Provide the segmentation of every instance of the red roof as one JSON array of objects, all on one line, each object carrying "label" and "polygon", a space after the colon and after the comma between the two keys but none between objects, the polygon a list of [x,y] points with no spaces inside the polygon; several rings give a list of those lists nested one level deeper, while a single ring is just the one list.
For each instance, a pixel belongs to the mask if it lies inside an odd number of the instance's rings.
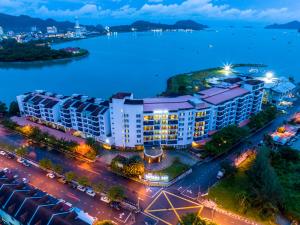
[{"label": "red roof", "polygon": [[201,99],[205,101],[214,105],[218,105],[219,104],[233,99],[237,97],[242,96],[248,93],[249,93],[249,91],[245,89],[238,87],[234,86],[236,87],[230,88],[218,88],[216,87],[212,88],[199,92],[200,96],[201,94]]}]

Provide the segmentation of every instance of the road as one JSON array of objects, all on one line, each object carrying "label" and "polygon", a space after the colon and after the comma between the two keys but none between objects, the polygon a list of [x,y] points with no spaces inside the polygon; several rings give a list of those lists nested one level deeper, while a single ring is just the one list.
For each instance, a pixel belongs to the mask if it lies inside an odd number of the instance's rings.
[{"label": "road", "polygon": [[[37,161],[43,158],[49,158],[55,163],[63,165],[65,171],[73,170],[80,176],[87,176],[94,182],[100,181],[105,182],[108,186],[117,185],[123,186],[129,199],[133,202],[140,202],[140,205],[144,212],[138,215],[134,216],[124,209],[122,212],[114,210],[98,199],[93,199],[85,194],[57,182],[46,177],[44,172],[35,167],[25,168],[14,160],[9,160],[0,156],[1,167],[8,167],[13,169],[23,177],[29,177],[32,184],[57,197],[62,198],[78,207],[83,209],[92,215],[101,219],[111,219],[121,224],[132,224],[134,218],[135,224],[144,224],[145,219],[152,221],[155,224],[176,224],[182,213],[193,212],[196,210],[201,216],[212,219],[219,224],[227,225],[234,224],[243,225],[249,223],[233,217],[202,206],[197,201],[198,194],[206,193],[211,186],[217,181],[216,175],[219,170],[222,161],[230,159],[234,159],[235,154],[250,147],[244,143],[237,146],[228,154],[208,162],[199,163],[193,166],[193,172],[175,184],[167,188],[148,187],[142,184],[127,179],[110,172],[99,160],[92,164],[80,162],[74,159],[67,158],[63,155],[55,151],[48,151],[35,147],[30,147],[30,159]],[[263,138],[264,134],[274,131],[278,127],[294,113],[300,110],[299,103],[297,106],[289,109],[288,114],[280,116],[268,126],[255,134],[248,139],[253,143],[259,143]],[[27,141],[22,136],[11,132],[0,126],[0,141],[18,146],[23,144]]]}]

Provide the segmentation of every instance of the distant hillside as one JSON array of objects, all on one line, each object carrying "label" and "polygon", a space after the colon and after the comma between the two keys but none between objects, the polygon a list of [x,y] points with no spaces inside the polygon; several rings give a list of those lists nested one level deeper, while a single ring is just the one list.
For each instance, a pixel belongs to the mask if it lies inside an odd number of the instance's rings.
[{"label": "distant hillside", "polygon": [[[2,26],[6,31],[11,30],[15,31],[16,32],[27,32],[31,30],[31,27],[35,26],[40,30],[44,32],[46,32],[46,28],[50,26],[55,26],[59,29],[58,30],[63,32],[74,28],[74,23],[67,21],[61,22],[51,19],[47,19],[45,20],[37,18],[31,18],[33,17],[23,15],[19,16],[14,16],[1,13],[0,14],[0,26]],[[97,31],[102,32],[104,31],[103,27],[99,25],[95,26],[89,26],[91,25],[86,26],[84,25],[87,29],[89,31]]]},{"label": "distant hillside", "polygon": [[149,31],[155,29],[169,30],[174,29],[183,29],[202,30],[209,27],[191,20],[184,20],[178,21],[174,24],[153,23],[152,22],[144,21],[140,20],[135,22],[130,25],[119,25],[110,27],[110,31],[115,32],[129,32],[133,30],[138,31]]},{"label": "distant hillside", "polygon": [[274,23],[276,24],[269,25],[264,28],[269,29],[300,29],[300,22],[298,21],[291,21],[293,22],[289,22],[284,24],[280,24]]}]

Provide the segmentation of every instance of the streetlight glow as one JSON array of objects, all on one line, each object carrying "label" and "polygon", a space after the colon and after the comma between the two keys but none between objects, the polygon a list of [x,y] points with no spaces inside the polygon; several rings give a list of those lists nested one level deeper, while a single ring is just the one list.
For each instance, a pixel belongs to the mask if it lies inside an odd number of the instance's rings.
[{"label": "streetlight glow", "polygon": [[272,79],[274,76],[273,72],[270,72],[270,71],[265,74],[267,75],[265,75],[268,80]]}]

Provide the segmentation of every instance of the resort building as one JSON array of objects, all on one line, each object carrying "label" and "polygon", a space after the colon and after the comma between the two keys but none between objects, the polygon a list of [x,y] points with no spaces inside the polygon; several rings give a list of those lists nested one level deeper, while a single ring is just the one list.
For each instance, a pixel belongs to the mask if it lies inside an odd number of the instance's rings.
[{"label": "resort building", "polygon": [[262,81],[254,80],[249,80],[239,83],[229,83],[225,85],[204,90],[199,92],[194,95],[188,95],[176,97],[159,97],[153,98],[135,99],[132,93],[118,93],[114,95],[107,101],[80,95],[75,95],[68,97],[56,95],[52,95],[46,92],[38,92],[28,93],[17,97],[22,116],[32,117],[55,124],[62,127],[67,131],[85,137],[92,137],[104,144],[122,149],[141,149],[156,146],[165,147],[184,148],[195,143],[198,144],[203,142],[208,139],[211,134],[229,125],[243,126],[247,124],[251,115],[259,112],[261,108],[264,90],[264,85]]}]

